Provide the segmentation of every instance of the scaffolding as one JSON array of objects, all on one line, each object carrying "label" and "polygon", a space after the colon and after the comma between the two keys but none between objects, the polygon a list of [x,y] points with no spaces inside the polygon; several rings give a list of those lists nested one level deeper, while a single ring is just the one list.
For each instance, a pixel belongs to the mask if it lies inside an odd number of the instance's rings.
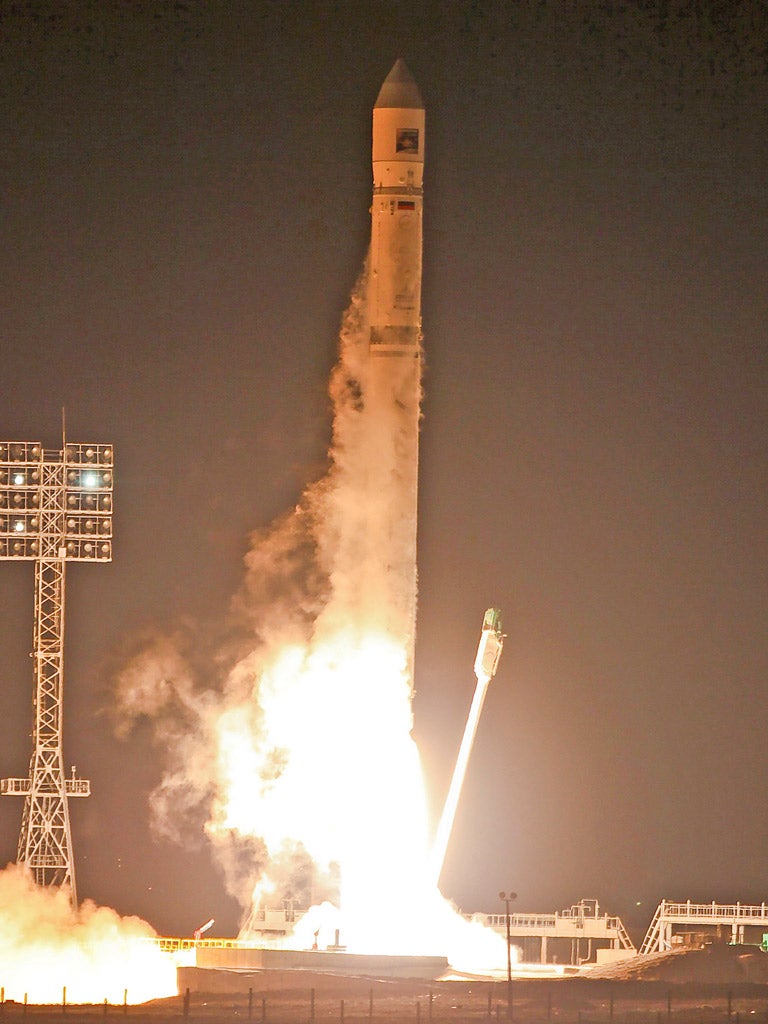
[{"label": "scaffolding", "polygon": [[64,679],[65,571],[67,561],[105,562],[112,557],[113,446],[64,443],[60,451],[46,451],[39,442],[0,442],[0,560],[26,560],[35,562],[33,744],[28,778],[4,778],[0,783],[0,794],[25,797],[16,861],[28,867],[37,885],[68,889],[73,906],[78,905],[68,805],[68,798],[90,796],[90,781],[77,777],[74,766],[69,777],[65,776],[62,751],[63,687]]},{"label": "scaffolding", "polygon": [[746,928],[759,929],[762,934],[768,929],[768,905],[762,903],[758,905],[737,903],[733,904],[678,902],[662,900],[658,906],[640,949],[641,954],[671,951],[674,945],[680,945],[685,939],[684,932],[694,928],[699,936],[706,934],[702,929],[709,929],[709,934],[715,937],[726,938],[733,944],[744,943]]},{"label": "scaffolding", "polygon": [[[509,932],[512,943],[525,946],[531,944],[536,958],[542,964],[550,963],[556,946],[567,949],[570,965],[579,965],[591,962],[599,949],[608,949],[628,955],[635,955],[636,949],[619,917],[600,913],[598,900],[586,899],[570,907],[552,914],[509,913]],[[506,929],[506,913],[496,914],[476,914],[472,917],[503,935]]]}]

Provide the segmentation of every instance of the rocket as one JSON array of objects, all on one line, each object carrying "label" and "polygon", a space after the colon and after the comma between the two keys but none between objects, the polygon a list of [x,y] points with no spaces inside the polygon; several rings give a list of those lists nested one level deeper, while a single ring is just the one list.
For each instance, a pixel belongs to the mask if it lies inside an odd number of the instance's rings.
[{"label": "rocket", "polygon": [[384,82],[373,110],[372,154],[373,188],[369,318],[371,356],[384,359],[419,360],[421,333],[420,309],[421,297],[422,225],[425,112],[418,88],[403,60],[399,59]]},{"label": "rocket", "polygon": [[392,422],[394,454],[390,478],[385,485],[393,490],[388,569],[396,582],[395,612],[399,619],[397,627],[405,641],[409,678],[413,681],[417,577],[416,562],[418,468],[418,441],[421,389],[422,186],[425,144],[425,112],[419,90],[403,59],[398,59],[383,83],[373,110],[372,151],[373,182],[372,225],[368,286],[369,360],[369,399],[378,406],[380,412]]}]

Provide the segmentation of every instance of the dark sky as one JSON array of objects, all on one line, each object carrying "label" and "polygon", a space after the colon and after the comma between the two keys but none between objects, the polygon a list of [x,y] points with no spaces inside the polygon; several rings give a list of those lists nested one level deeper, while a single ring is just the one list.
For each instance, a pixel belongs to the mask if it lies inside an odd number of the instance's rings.
[{"label": "dark sky", "polygon": [[[70,440],[113,442],[117,459],[114,563],[68,569],[65,757],[92,781],[93,797],[71,806],[80,895],[141,915],[165,933],[184,933],[214,915],[219,935],[234,932],[238,918],[204,847],[187,851],[150,838],[146,800],[161,771],[148,727],[118,742],[109,721],[110,679],[142,633],[222,619],[240,580],[248,533],[295,504],[305,483],[322,473],[330,432],[326,387],[339,323],[369,240],[371,106],[392,63],[402,55],[418,82],[427,108],[423,317],[427,368],[421,458],[416,728],[435,809],[445,788],[474,686],[472,666],[484,608],[501,606],[509,638],[485,707],[442,886],[465,910],[497,910],[499,888],[517,890],[519,910],[552,911],[593,896],[641,935],[659,899],[759,901],[768,897],[768,782],[764,765],[768,715],[768,338],[768,11],[758,0],[742,2],[319,2],[0,2],[0,272],[1,436],[59,447],[62,405]],[[31,710],[32,566],[5,562],[0,568],[0,774],[26,774]],[[0,802],[0,861],[14,860],[22,801]]]}]

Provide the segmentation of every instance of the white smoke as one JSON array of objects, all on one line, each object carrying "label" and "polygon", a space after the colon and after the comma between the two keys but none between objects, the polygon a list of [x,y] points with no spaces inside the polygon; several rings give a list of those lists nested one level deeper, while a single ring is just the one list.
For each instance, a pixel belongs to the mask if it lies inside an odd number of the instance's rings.
[{"label": "white smoke", "polygon": [[[315,907],[308,918],[313,932],[337,926],[340,907],[347,947],[370,952],[443,953],[462,942],[469,926],[442,899],[429,878],[426,800],[417,749],[412,739],[410,657],[415,593],[413,519],[402,496],[414,483],[415,408],[407,409],[400,396],[419,387],[412,361],[390,359],[386,372],[370,372],[364,271],[342,324],[339,360],[332,373],[333,437],[326,476],[306,489],[296,508],[251,538],[244,581],[232,608],[245,640],[237,656],[217,655],[208,665],[232,658],[217,690],[204,685],[185,637],[152,641],[118,676],[115,701],[123,725],[149,716],[169,756],[163,778],[152,796],[154,824],[168,834],[171,826],[183,833],[185,815],[200,815],[229,890],[241,903],[245,923],[260,904],[294,900],[303,909],[331,898],[337,909]],[[496,935],[486,932],[480,945],[486,965],[505,959]]]},{"label": "white smoke", "polygon": [[[321,723],[323,706],[332,704],[332,696],[318,689],[317,678],[324,678],[327,689],[334,686],[334,657],[354,652],[365,638],[380,636],[391,642],[385,655],[402,694],[399,728],[407,738],[411,726],[406,651],[409,606],[400,595],[414,584],[391,571],[405,556],[393,551],[397,493],[393,488],[402,446],[395,397],[373,393],[369,385],[368,340],[364,270],[342,324],[339,361],[333,371],[329,387],[333,408],[333,439],[326,476],[306,489],[298,505],[265,529],[254,531],[245,561],[245,578],[233,602],[233,615],[246,637],[247,651],[232,664],[218,689],[207,688],[199,674],[189,630],[148,638],[116,677],[115,708],[118,735],[124,735],[141,717],[151,719],[157,745],[166,752],[163,778],[151,796],[152,823],[157,834],[182,841],[200,830],[196,826],[203,817],[230,892],[249,910],[251,890],[264,871],[295,886],[295,862],[305,865],[298,875],[307,876],[300,814],[293,823],[294,831],[264,846],[259,829],[258,798],[249,801],[255,815],[252,827],[240,817],[234,827],[226,818],[239,785],[276,790],[287,769],[285,748],[264,744],[264,708],[275,685],[295,689],[291,702],[304,717],[316,705],[316,768],[338,752],[345,772],[360,736],[374,737],[382,725],[375,706],[367,708],[354,689],[343,698],[348,712],[344,723]],[[336,864],[329,846],[315,872],[312,895],[333,893]],[[288,655],[296,663],[288,678],[274,683],[276,664],[282,668]],[[297,891],[280,891],[280,882],[274,899],[297,897]]]},{"label": "white smoke", "polygon": [[148,924],[135,917],[122,918],[113,910],[84,901],[78,910],[72,909],[67,891],[37,886],[27,872],[14,864],[0,872],[0,980],[6,999],[39,1003],[85,1002],[138,1003],[152,998],[176,995],[176,970],[173,960],[149,940],[156,934]]}]

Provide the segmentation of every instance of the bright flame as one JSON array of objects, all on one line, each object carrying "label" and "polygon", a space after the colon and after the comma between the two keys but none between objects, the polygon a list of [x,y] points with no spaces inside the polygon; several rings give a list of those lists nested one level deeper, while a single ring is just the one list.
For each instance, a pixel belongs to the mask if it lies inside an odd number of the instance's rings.
[{"label": "bright flame", "polygon": [[265,717],[260,736],[248,734],[246,721],[231,707],[219,721],[220,786],[211,829],[224,828],[261,836],[274,857],[286,839],[299,838],[313,859],[326,868],[335,862],[353,865],[363,848],[373,873],[396,853],[383,825],[397,812],[417,849],[423,847],[425,810],[419,787],[402,801],[405,780],[418,775],[418,754],[409,734],[411,725],[409,685],[403,675],[401,653],[384,638],[374,638],[355,647],[325,648],[308,652],[293,648],[283,651],[274,666],[259,679],[258,698]]},{"label": "bright flame", "polygon": [[[230,706],[218,719],[219,785],[209,835],[231,832],[263,838],[269,858],[279,858],[286,845],[298,840],[322,871],[339,864],[341,880],[340,906],[314,907],[305,917],[290,943],[323,948],[333,942],[338,928],[345,948],[355,952],[449,955],[452,963],[465,969],[498,968],[506,955],[501,937],[461,919],[441,897],[430,875],[426,801],[417,749],[411,737],[411,691],[404,669],[404,651],[386,637],[374,635],[354,645],[348,636],[316,648],[286,647],[279,652],[274,664],[257,679],[251,698],[259,701],[264,719],[256,735],[249,730],[250,717]],[[253,893],[254,907],[280,904],[274,884],[262,876]]]},{"label": "bright flame", "polygon": [[430,873],[425,791],[417,748],[412,738],[410,652],[415,594],[414,538],[415,415],[398,400],[409,372],[414,396],[421,383],[403,359],[373,373],[368,355],[365,282],[354,296],[342,330],[339,362],[333,373],[334,437],[327,477],[307,489],[297,510],[255,536],[246,560],[247,574],[236,608],[253,629],[249,653],[232,667],[220,696],[199,687],[181,652],[163,640],[128,667],[118,682],[118,703],[128,720],[150,713],[173,760],[154,796],[155,822],[167,832],[174,815],[207,805],[206,831],[217,853],[229,888],[256,921],[256,910],[288,901],[308,911],[290,943],[325,948],[340,930],[340,942],[351,952],[447,955],[454,967],[467,970],[500,969],[506,965],[506,945],[500,935],[462,918],[441,896]]},{"label": "bright flame", "polygon": [[135,917],[122,918],[113,910],[85,901],[77,912],[72,909],[67,891],[37,887],[29,875],[14,864],[0,872],[0,984],[4,987],[6,999],[42,1004],[62,1003],[66,989],[66,1001],[73,1003],[101,1003],[106,999],[110,1004],[139,1003],[152,998],[176,994],[176,969],[172,958],[149,940],[156,934],[147,923]]}]

